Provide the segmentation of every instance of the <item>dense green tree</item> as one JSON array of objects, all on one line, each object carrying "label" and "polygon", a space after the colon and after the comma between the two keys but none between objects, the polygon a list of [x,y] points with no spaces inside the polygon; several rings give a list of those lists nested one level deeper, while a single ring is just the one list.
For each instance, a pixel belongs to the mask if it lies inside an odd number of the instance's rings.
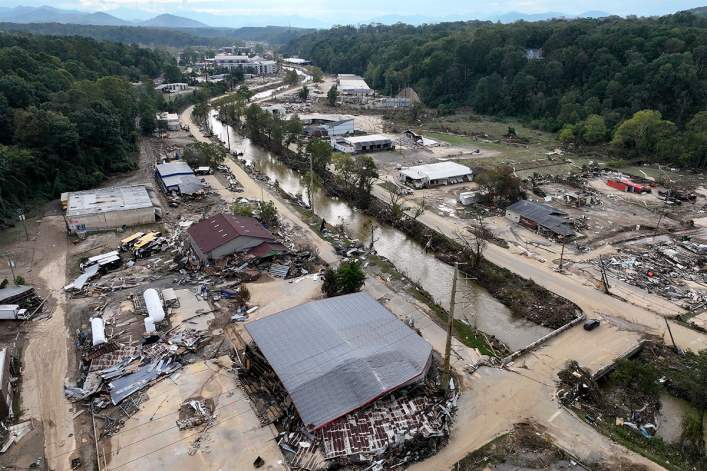
[{"label": "dense green tree", "polygon": [[178,66],[169,64],[164,67],[164,77],[165,83],[179,83],[184,81],[181,69]]},{"label": "dense green tree", "polygon": [[627,149],[634,152],[639,155],[656,153],[660,141],[666,138],[675,130],[675,125],[669,121],[663,120],[660,112],[653,110],[643,110],[635,113],[633,117],[621,123],[617,130],[612,141],[612,145],[618,148]]},{"label": "dense green tree", "polygon": [[306,101],[309,96],[309,88],[305,85],[298,91],[297,95],[302,102]]},{"label": "dense green tree", "polygon": [[361,266],[360,262],[356,261],[351,261],[349,262],[342,262],[337,269],[337,276],[341,294],[348,294],[358,292],[364,286],[366,275]]},{"label": "dense green tree", "polygon": [[226,150],[222,145],[214,143],[196,142],[185,145],[181,158],[193,168],[202,166],[207,167],[216,167],[225,161],[227,154]]},{"label": "dense green tree", "polygon": [[272,201],[264,201],[260,204],[258,217],[263,224],[270,227],[278,225],[279,221],[279,214],[274,202]]},{"label": "dense green tree", "polygon": [[309,141],[306,147],[306,152],[312,155],[312,167],[315,174],[321,175],[326,171],[327,167],[332,161],[332,151],[330,143],[316,139]]},{"label": "dense green tree", "polygon": [[653,404],[659,404],[659,394],[662,388],[658,381],[658,377],[654,365],[620,358],[615,361],[615,369],[611,376],[612,381],[624,392],[624,403],[629,407],[632,414],[646,403]]},{"label": "dense green tree", "polygon": [[327,103],[331,106],[335,105],[339,97],[338,87],[337,89],[336,85],[332,85],[332,86],[327,93]]}]

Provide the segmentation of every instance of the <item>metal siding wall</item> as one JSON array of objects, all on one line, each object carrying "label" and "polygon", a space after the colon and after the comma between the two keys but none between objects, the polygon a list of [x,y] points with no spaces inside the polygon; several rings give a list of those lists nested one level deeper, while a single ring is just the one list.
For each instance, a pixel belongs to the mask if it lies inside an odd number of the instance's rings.
[{"label": "metal siding wall", "polygon": [[264,239],[244,236],[240,236],[211,251],[209,255],[211,259],[218,260],[236,252],[244,251],[254,247],[269,239]]}]

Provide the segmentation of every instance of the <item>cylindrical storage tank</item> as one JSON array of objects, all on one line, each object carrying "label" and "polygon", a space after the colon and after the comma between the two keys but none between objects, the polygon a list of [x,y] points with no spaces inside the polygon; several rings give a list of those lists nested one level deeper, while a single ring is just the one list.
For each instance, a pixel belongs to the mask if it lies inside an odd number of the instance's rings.
[{"label": "cylindrical storage tank", "polygon": [[105,335],[104,325],[102,319],[98,317],[91,319],[91,321],[93,342],[93,346],[106,342]]},{"label": "cylindrical storage tank", "polygon": [[165,317],[165,315],[161,300],[158,293],[155,289],[147,289],[143,295],[145,302],[146,308],[148,313],[148,317],[151,317],[155,323],[161,322]]},{"label": "cylindrical storage tank", "polygon": [[156,331],[155,323],[152,317],[147,317],[144,321],[146,332],[149,335],[153,335]]}]

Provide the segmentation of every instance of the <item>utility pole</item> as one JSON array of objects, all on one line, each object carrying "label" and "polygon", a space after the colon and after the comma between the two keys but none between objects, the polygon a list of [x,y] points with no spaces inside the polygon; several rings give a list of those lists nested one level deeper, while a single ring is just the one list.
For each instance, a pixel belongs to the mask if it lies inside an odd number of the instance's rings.
[{"label": "utility pole", "polygon": [[655,233],[657,234],[660,228],[660,224],[663,217],[666,211],[665,210],[667,204],[668,198],[668,197],[671,193],[672,190],[666,190],[666,192],[663,206],[657,225]]},{"label": "utility pole", "polygon": [[458,274],[458,262],[455,262],[450,304],[447,333],[442,380],[442,390],[446,391],[449,389],[450,375],[450,363],[451,347],[453,327],[456,286]]},{"label": "utility pole", "polygon": [[314,175],[313,168],[313,159],[311,151],[309,154],[310,170],[310,203],[312,214],[313,220],[316,220],[314,204],[314,194],[313,179]]},{"label": "utility pole", "polygon": [[602,258],[601,255],[599,257],[601,265],[601,276],[604,287],[605,292],[606,294],[610,294],[609,290],[610,286],[606,275],[605,266]]},{"label": "utility pole", "polygon": [[24,230],[24,231],[26,235],[26,239],[29,240],[29,238],[26,226],[25,219],[26,219],[24,214],[23,210],[19,209],[17,210],[19,219],[22,223]]},{"label": "utility pole", "polygon": [[564,237],[560,235],[560,236],[557,237],[560,238],[562,243],[561,257],[560,259],[559,270],[562,271],[563,267],[563,256],[565,245],[565,241]]},{"label": "utility pole", "polygon": [[680,349],[676,344],[671,330],[670,326],[666,317],[664,315],[664,319],[667,327],[676,353],[681,354],[683,353]]},{"label": "utility pole", "polygon": [[10,266],[12,274],[12,279],[14,285],[14,280],[16,279],[14,271],[14,265],[15,267],[14,260],[12,260],[13,255],[15,254],[7,252],[9,253],[5,253],[1,255],[6,258],[7,258],[8,262],[9,267]]}]

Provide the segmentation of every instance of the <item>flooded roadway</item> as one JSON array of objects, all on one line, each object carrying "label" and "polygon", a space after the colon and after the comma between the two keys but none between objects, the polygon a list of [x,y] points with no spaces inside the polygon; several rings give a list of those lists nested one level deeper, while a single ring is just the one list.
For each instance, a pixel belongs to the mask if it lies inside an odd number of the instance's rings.
[{"label": "flooded roadway", "polygon": [[[552,331],[523,319],[514,317],[508,308],[495,299],[486,289],[468,281],[462,281],[458,285],[456,316],[472,325],[476,322],[476,326],[482,331],[495,336],[513,350],[522,348]],[[393,227],[382,224],[374,246],[380,255],[389,259],[404,276],[411,278],[431,294],[437,303],[448,309],[451,290],[453,267],[443,263],[430,254],[425,254],[421,245]],[[210,122],[214,135],[227,145],[229,132],[231,150],[243,152],[242,158],[279,183],[283,190],[293,195],[307,193],[301,182],[302,176],[277,160],[275,155],[255,145],[216,119],[213,110]],[[326,196],[323,190],[319,190],[313,196],[316,214],[335,226],[342,223],[351,237],[365,239],[360,229],[369,218],[339,199]]]}]

